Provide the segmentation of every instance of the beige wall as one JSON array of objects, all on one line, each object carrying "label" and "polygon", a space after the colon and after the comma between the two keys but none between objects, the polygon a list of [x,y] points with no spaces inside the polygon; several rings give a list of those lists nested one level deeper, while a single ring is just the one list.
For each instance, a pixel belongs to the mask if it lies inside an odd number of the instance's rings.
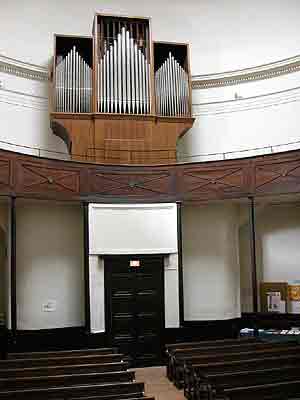
[{"label": "beige wall", "polygon": [[[300,252],[300,206],[295,203],[275,205],[265,205],[259,208],[256,213],[256,243],[257,263],[258,281],[281,282],[287,282],[295,280],[300,280],[300,270],[299,266]],[[247,223],[240,227],[240,252],[241,274],[241,297],[242,311],[252,311],[252,298],[251,271],[249,237],[249,227]]]},{"label": "beige wall", "polygon": [[[84,283],[82,211],[80,206],[60,205],[45,202],[30,204],[18,202],[17,207],[17,328],[26,330],[37,329],[45,329],[84,325]],[[50,301],[56,302],[56,309],[51,312],[45,312],[43,306]]]},{"label": "beige wall", "polygon": [[207,206],[189,206],[183,208],[183,260],[184,282],[184,311],[186,320],[219,320],[240,317],[240,277],[238,255],[238,208],[232,205],[222,204]]},{"label": "beige wall", "polygon": [[294,204],[266,206],[263,211],[258,215],[257,220],[258,231],[257,235],[258,245],[261,250],[261,255],[258,260],[258,267],[261,272],[261,278],[266,281],[290,281],[300,279],[300,269],[299,265],[300,253],[300,205],[295,203]]}]

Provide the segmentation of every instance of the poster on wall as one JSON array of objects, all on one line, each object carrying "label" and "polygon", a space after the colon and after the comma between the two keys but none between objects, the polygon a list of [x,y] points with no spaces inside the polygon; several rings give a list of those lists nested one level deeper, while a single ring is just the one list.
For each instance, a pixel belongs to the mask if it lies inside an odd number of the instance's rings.
[{"label": "poster on wall", "polygon": [[287,282],[261,282],[260,288],[261,312],[282,313],[287,313],[288,286]]},{"label": "poster on wall", "polygon": [[281,294],[280,292],[267,292],[267,311],[270,312],[280,312]]},{"label": "poster on wall", "polygon": [[292,313],[300,313],[300,281],[295,281],[295,283],[292,283],[288,285],[288,290],[289,308],[289,312]]}]

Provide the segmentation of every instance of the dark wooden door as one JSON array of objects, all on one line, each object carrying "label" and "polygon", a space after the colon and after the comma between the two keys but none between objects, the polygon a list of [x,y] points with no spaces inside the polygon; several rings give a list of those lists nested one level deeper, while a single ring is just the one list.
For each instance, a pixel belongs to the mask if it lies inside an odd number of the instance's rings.
[{"label": "dark wooden door", "polygon": [[[154,255],[148,256],[132,255],[126,256],[113,256],[105,257],[106,319],[106,330],[111,340],[111,344],[118,347],[132,366],[138,366],[157,365],[161,363],[162,353],[162,336],[164,325],[164,279],[163,256]],[[140,266],[129,266],[132,260],[139,262]]]}]

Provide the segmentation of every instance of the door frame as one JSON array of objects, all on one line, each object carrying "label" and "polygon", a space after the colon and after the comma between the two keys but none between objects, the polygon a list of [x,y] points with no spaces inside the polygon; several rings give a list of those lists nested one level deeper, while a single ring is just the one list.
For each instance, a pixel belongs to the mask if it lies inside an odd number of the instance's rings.
[{"label": "door frame", "polygon": [[112,345],[112,315],[111,292],[112,288],[111,277],[111,273],[105,265],[108,259],[112,258],[116,258],[129,257],[133,259],[144,258],[160,257],[162,259],[161,276],[161,291],[160,289],[161,297],[160,301],[161,307],[161,323],[159,329],[159,334],[161,339],[160,346],[160,356],[162,360],[165,342],[164,338],[165,322],[165,270],[164,259],[168,254],[154,254],[125,254],[103,255],[102,257],[104,261],[104,295],[105,327],[105,332],[107,337],[107,341],[108,345]]}]

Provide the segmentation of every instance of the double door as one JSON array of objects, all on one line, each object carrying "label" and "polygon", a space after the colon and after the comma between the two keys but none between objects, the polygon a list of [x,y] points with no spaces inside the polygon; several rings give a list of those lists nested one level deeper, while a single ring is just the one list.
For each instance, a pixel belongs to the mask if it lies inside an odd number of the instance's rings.
[{"label": "double door", "polygon": [[160,365],[162,356],[164,319],[164,281],[163,256],[157,255],[144,256],[136,255],[114,256],[105,257],[106,319],[106,330],[108,334],[112,345],[117,346],[131,366],[139,366]]}]

